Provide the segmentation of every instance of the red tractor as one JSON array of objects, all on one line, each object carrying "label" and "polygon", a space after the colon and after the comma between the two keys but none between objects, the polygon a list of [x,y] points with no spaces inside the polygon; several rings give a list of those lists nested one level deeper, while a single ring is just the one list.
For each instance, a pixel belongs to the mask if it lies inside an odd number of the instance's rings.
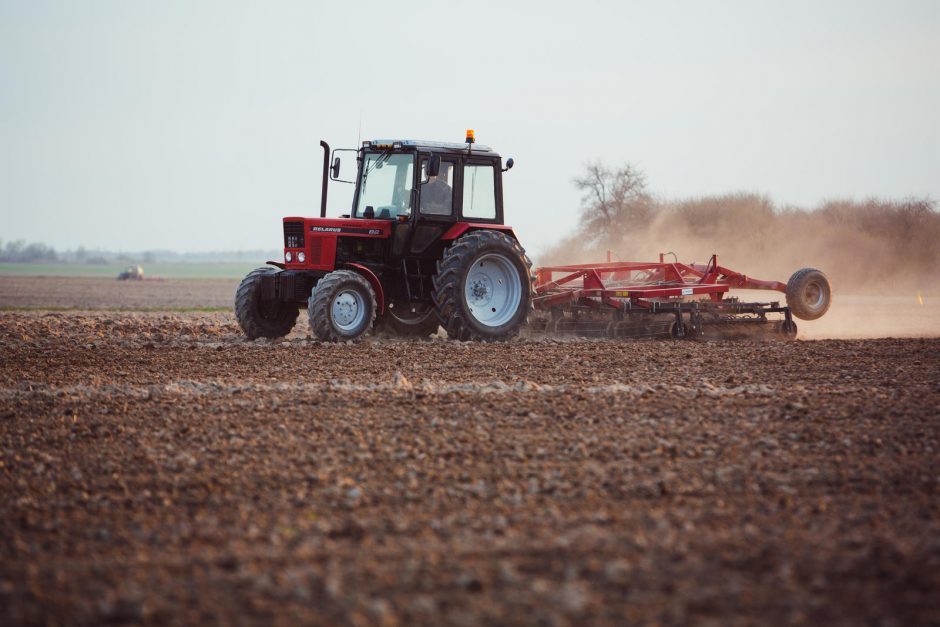
[{"label": "red tractor", "polygon": [[[531,263],[512,228],[504,224],[502,174],[514,165],[510,158],[503,167],[501,157],[488,147],[475,144],[473,132],[468,130],[465,144],[390,139],[366,141],[356,150],[357,172],[355,181],[340,180],[341,160],[326,142],[320,142],[324,152],[320,218],[284,217],[284,261],[254,270],[246,276],[236,291],[235,308],[239,323],[248,338],[286,336],[294,326],[300,310],[305,304],[312,334],[324,341],[356,340],[377,326],[404,336],[429,336],[442,326],[450,337],[462,340],[504,340],[516,335],[527,322],[535,293]],[[328,180],[356,184],[351,213],[337,218],[326,218]]]}]

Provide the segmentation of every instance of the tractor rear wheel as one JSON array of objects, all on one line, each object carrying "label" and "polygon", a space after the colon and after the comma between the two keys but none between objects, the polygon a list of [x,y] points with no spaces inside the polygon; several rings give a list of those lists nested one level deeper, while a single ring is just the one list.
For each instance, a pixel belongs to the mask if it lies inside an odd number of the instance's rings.
[{"label": "tractor rear wheel", "polygon": [[433,298],[440,322],[451,338],[461,340],[503,341],[515,336],[527,322],[534,294],[534,278],[531,272],[531,263],[524,250],[516,240],[500,232],[488,230],[480,230],[463,235],[445,252],[437,267],[437,272],[433,279]]},{"label": "tractor rear wheel", "polygon": [[786,295],[786,301],[794,316],[803,320],[814,320],[819,318],[827,312],[831,303],[831,289],[828,279],[821,271],[811,268],[804,268],[794,273],[787,282]]},{"label": "tractor rear wheel", "polygon": [[260,337],[275,338],[286,336],[294,327],[299,311],[295,305],[275,300],[266,302],[261,300],[261,282],[263,276],[276,274],[277,270],[269,267],[263,267],[250,272],[242,281],[237,289],[235,297],[235,313],[240,326],[248,339],[252,340]]},{"label": "tractor rear wheel", "polygon": [[368,332],[372,327],[375,320],[377,307],[375,294],[370,284],[362,275],[350,270],[337,270],[329,273],[319,280],[308,300],[308,320],[311,331],[322,341],[339,341],[356,340]]},{"label": "tractor rear wheel", "polygon": [[412,311],[408,304],[400,304],[399,307],[389,306],[378,324],[382,330],[391,334],[406,337],[428,337],[438,331],[440,324],[437,314],[433,306],[427,305],[417,311]]}]

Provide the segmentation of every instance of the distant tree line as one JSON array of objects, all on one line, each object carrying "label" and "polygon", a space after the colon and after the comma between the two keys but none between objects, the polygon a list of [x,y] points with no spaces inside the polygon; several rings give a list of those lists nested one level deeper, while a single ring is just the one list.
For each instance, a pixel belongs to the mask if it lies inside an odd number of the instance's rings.
[{"label": "distant tree line", "polygon": [[31,243],[27,244],[24,240],[9,241],[4,246],[0,246],[0,262],[25,263],[52,262],[58,261],[59,257],[54,248],[41,243]]}]

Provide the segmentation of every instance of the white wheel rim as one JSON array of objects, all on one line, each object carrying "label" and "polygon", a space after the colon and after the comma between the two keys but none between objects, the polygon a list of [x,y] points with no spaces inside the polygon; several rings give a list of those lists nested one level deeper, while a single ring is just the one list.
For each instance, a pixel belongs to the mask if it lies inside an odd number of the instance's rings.
[{"label": "white wheel rim", "polygon": [[522,284],[517,270],[510,260],[502,254],[490,253],[475,260],[467,275],[465,286],[465,300],[470,313],[479,323],[491,327],[498,327],[510,321],[518,311],[522,298]]},{"label": "white wheel rim", "polygon": [[351,290],[345,290],[338,293],[333,299],[330,310],[333,322],[337,327],[345,331],[353,330],[361,323],[365,315],[365,304],[363,298],[357,291]]},{"label": "white wheel rim", "polygon": [[804,290],[804,299],[807,305],[816,310],[822,306],[824,299],[824,292],[821,285],[815,282],[808,283]]}]

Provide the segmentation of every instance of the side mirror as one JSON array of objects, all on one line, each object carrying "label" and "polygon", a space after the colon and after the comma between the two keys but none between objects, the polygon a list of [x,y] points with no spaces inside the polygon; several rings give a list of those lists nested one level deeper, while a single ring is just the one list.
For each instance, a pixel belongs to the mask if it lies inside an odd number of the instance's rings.
[{"label": "side mirror", "polygon": [[514,160],[510,157],[506,162],[506,167],[502,169],[503,172],[507,171],[512,168],[514,164]]},{"label": "side mirror", "polygon": [[440,156],[436,154],[432,154],[429,159],[428,164],[428,176],[438,176],[440,170],[441,162]]},{"label": "side mirror", "polygon": [[341,162],[340,157],[336,156],[336,153],[341,152],[349,152],[357,154],[357,163],[360,159],[357,149],[335,149],[333,152],[333,160],[331,166],[326,156],[324,159],[324,167],[329,170],[329,179],[339,182],[355,184],[356,180],[347,180],[339,178],[341,171]]}]

